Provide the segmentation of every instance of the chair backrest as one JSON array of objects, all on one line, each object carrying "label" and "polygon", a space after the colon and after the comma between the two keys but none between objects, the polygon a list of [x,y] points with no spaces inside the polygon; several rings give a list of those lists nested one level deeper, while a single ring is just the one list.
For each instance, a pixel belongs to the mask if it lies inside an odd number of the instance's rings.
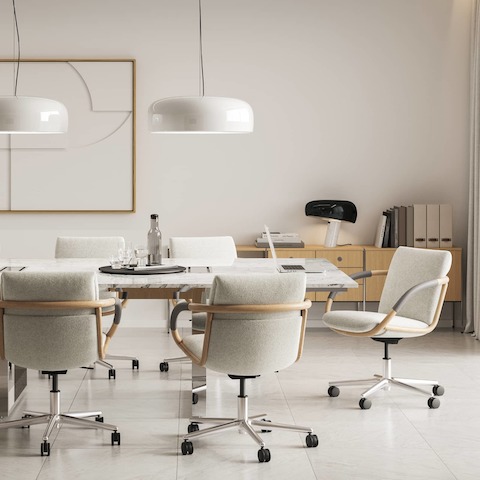
[{"label": "chair backrest", "polygon": [[199,258],[225,260],[225,262],[231,263],[237,257],[237,253],[235,243],[232,237],[228,236],[218,236],[214,237],[170,237],[170,256],[173,258]]},{"label": "chair backrest", "polygon": [[56,243],[55,254],[55,258],[109,258],[110,256],[118,254],[119,249],[125,249],[125,241],[123,237],[118,237],[58,237]]},{"label": "chair backrest", "polygon": [[[99,358],[96,313],[94,308],[50,310],[39,308],[15,308],[3,309],[3,329],[0,333],[0,343],[3,331],[3,349],[5,358],[14,364],[27,368],[51,371],[62,370],[89,365]],[[26,302],[93,301],[98,300],[98,286],[94,272],[6,272],[1,275],[1,300],[6,301]]]},{"label": "chair backrest", "polygon": [[[452,257],[450,251],[403,247],[398,247],[392,259],[385,282],[378,309],[379,313],[388,313],[393,306],[408,289],[422,282],[446,277],[451,267]],[[413,296],[399,311],[398,315],[418,320],[430,325],[434,317],[437,308],[441,286],[437,286],[423,290]]]},{"label": "chair backrest", "polygon": [[[210,330],[207,329],[206,338],[208,342],[208,355],[206,367],[219,372],[237,375],[259,375],[263,373],[271,373],[289,366],[300,358],[303,342],[306,316],[302,319],[300,308],[284,312],[224,313],[215,313],[212,317]],[[258,305],[299,304],[305,300],[306,278],[304,273],[294,273],[282,274],[233,275],[218,275],[214,279],[210,295],[210,305]]]}]

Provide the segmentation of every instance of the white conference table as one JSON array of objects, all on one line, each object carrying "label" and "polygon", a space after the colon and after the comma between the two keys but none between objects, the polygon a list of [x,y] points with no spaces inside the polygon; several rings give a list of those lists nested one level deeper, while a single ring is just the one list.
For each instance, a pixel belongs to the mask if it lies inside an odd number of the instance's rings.
[{"label": "white conference table", "polygon": [[[141,293],[152,293],[152,289],[158,289],[153,293],[159,293],[158,298],[175,298],[180,293],[195,289],[205,289],[211,287],[215,275],[225,273],[240,275],[245,275],[255,273],[274,273],[276,269],[273,259],[267,258],[238,258],[230,265],[210,259],[206,260],[198,259],[163,259],[164,264],[179,265],[187,267],[186,271],[180,273],[158,274],[137,274],[133,275],[117,274],[108,274],[99,272],[99,267],[109,265],[105,259],[0,259],[0,280],[3,267],[25,267],[26,271],[47,272],[91,271],[97,272],[97,278],[100,287],[126,289],[130,292],[140,292],[140,295],[136,295],[132,298],[152,298],[152,296],[143,297]],[[358,284],[347,275],[325,259],[281,259],[282,263],[303,264],[307,267],[313,265],[322,273],[306,273],[307,291],[344,291],[351,288],[358,288]],[[0,417],[7,416],[27,384],[26,370],[17,366],[9,367],[8,362],[0,360]]]}]

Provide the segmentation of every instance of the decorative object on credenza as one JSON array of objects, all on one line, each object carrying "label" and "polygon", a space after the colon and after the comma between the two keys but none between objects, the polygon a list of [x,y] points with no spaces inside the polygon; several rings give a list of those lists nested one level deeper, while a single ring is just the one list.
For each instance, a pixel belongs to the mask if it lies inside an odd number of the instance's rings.
[{"label": "decorative object on credenza", "polygon": [[[0,96],[0,134],[51,134],[66,133],[68,129],[68,113],[64,104],[56,100],[46,98],[27,96],[17,96],[20,66],[21,50],[20,37],[16,9],[15,0],[12,0],[15,38],[14,43],[14,57],[16,56],[16,61],[14,65],[14,74],[13,95]],[[15,56],[15,43],[16,41],[17,53]]]},{"label": "decorative object on credenza", "polygon": [[189,96],[165,98],[154,102],[149,109],[150,126],[152,133],[249,133],[253,131],[253,111],[249,104],[241,100],[234,98],[205,96],[205,85],[203,61],[202,20],[201,0],[199,0],[199,11],[200,91],[199,96]]},{"label": "decorative object on credenza", "polygon": [[343,200],[315,200],[307,203],[305,207],[305,214],[308,216],[317,216],[328,222],[327,231],[324,246],[329,247],[335,247],[337,244],[340,227],[342,221],[347,221],[352,223],[356,223],[357,211],[356,207],[352,202]]}]

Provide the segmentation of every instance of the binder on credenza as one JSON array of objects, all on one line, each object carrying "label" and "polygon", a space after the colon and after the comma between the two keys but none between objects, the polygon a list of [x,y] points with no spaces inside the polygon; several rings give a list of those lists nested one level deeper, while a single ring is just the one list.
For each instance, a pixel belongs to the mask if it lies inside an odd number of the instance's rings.
[{"label": "binder on credenza", "polygon": [[387,216],[383,213],[380,218],[377,227],[374,244],[376,248],[382,248],[383,244],[384,235],[385,235],[386,220]]},{"label": "binder on credenza", "polygon": [[439,227],[440,247],[447,248],[453,247],[453,232],[452,205],[448,204],[441,204],[439,207]]},{"label": "binder on credenza", "polygon": [[406,244],[409,248],[414,246],[414,213],[413,206],[411,205],[407,207],[406,218]]},{"label": "binder on credenza", "polygon": [[428,204],[426,207],[426,217],[427,239],[427,248],[440,248],[440,242],[439,238],[440,234],[440,221],[439,204]]},{"label": "binder on credenza", "polygon": [[406,246],[407,244],[406,233],[406,223],[407,207],[403,206],[400,206],[398,211],[399,212],[398,221],[398,246]]},{"label": "binder on credenza", "polygon": [[425,204],[414,204],[413,207],[413,219],[414,247],[421,248],[426,248],[427,244],[426,235],[427,233],[426,228],[427,212]]},{"label": "binder on credenza", "polygon": [[386,223],[384,232],[384,236],[382,244],[382,247],[385,248],[389,247],[389,242],[391,231],[391,212],[387,210],[383,212],[383,216],[384,214],[386,218]]},{"label": "binder on credenza", "polygon": [[399,207],[394,207],[390,209],[391,215],[390,232],[389,247],[394,248],[398,248],[399,244]]}]

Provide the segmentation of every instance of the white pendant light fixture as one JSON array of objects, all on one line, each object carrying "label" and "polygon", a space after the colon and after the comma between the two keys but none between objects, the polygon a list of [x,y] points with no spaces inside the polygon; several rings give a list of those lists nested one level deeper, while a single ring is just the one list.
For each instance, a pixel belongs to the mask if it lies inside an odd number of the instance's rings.
[{"label": "white pendant light fixture", "polygon": [[246,102],[235,98],[204,96],[205,87],[203,66],[202,24],[201,0],[199,0],[199,30],[200,52],[200,96],[171,97],[159,100],[153,103],[149,109],[150,128],[153,133],[196,133],[200,134],[215,133],[252,133],[254,120],[252,107]]},{"label": "white pendant light fixture", "polygon": [[20,39],[16,11],[15,0],[12,0],[15,30],[18,50],[14,90],[14,96],[0,96],[0,134],[42,134],[65,133],[68,129],[68,113],[66,107],[60,102],[46,98],[23,96],[18,96],[17,91],[20,62]]}]

